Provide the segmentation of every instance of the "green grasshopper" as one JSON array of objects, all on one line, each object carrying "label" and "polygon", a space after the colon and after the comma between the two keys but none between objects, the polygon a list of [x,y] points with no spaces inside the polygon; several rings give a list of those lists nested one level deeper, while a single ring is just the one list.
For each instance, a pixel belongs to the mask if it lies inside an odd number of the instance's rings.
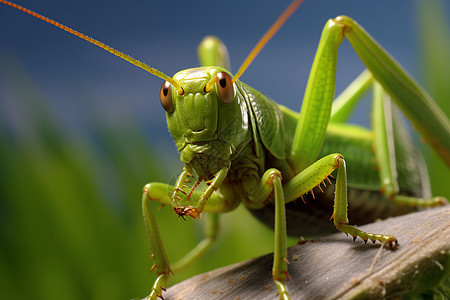
[{"label": "green grasshopper", "polygon": [[[284,279],[289,278],[286,239],[287,234],[304,235],[319,234],[330,231],[328,220],[330,213],[337,229],[356,238],[386,243],[393,247],[398,240],[390,234],[366,233],[350,225],[347,216],[348,195],[351,199],[352,209],[363,207],[373,211],[368,215],[353,215],[359,224],[367,223],[381,216],[397,215],[411,211],[410,206],[421,207],[441,205],[447,202],[446,198],[429,196],[423,166],[390,100],[394,101],[418,131],[450,166],[450,121],[427,94],[358,23],[348,17],[340,16],[327,22],[322,33],[299,114],[278,104],[249,86],[238,80],[252,59],[247,60],[235,76],[229,73],[227,48],[216,38],[207,36],[199,46],[199,54],[202,67],[180,71],[171,77],[105,45],[58,23],[53,24],[113,53],[165,80],[160,91],[161,103],[166,112],[168,126],[180,153],[180,159],[185,165],[175,184],[152,183],[145,185],[142,200],[144,217],[156,270],[158,276],[149,295],[149,300],[161,296],[171,272],[183,269],[204,254],[211,246],[217,235],[219,213],[233,210],[242,202],[260,219],[274,227],[275,235],[273,277],[280,299],[290,299]],[[205,212],[208,219],[207,237],[179,262],[170,266],[150,206],[150,200],[171,206],[180,219],[190,217],[197,219]],[[336,62],[338,47],[346,36],[367,68],[334,102]],[[370,85],[374,88],[373,103],[373,129],[369,130],[345,122],[363,93]],[[44,20],[48,19],[4,0],[0,0],[4,4],[10,5]],[[294,1],[287,10],[291,15],[302,1]],[[284,21],[288,18],[284,13],[280,20]],[[337,169],[336,179],[331,175]]]}]

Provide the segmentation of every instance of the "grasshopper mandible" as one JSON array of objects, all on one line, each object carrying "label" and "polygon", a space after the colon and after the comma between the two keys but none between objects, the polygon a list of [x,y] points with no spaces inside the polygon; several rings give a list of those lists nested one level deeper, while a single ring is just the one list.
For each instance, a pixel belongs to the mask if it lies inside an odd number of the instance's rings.
[{"label": "grasshopper mandible", "polygon": [[[273,277],[281,299],[290,299],[284,280],[289,277],[286,258],[286,237],[287,233],[304,234],[322,233],[329,230],[326,218],[314,216],[326,213],[325,204],[335,202],[332,218],[337,229],[356,238],[387,243],[393,246],[397,241],[393,235],[362,232],[347,223],[347,189],[354,207],[359,205],[357,195],[362,191],[377,195],[377,207],[387,207],[390,216],[408,211],[398,204],[409,204],[420,207],[446,204],[445,198],[424,195],[421,163],[417,163],[417,155],[391,105],[390,98],[400,107],[422,136],[430,143],[446,162],[450,164],[450,127],[448,119],[416,82],[352,19],[341,16],[326,22],[311,71],[300,114],[277,104],[262,94],[238,80],[245,68],[233,76],[229,72],[225,47],[218,38],[207,37],[199,47],[202,67],[181,71],[170,77],[106,46],[63,26],[57,26],[81,37],[139,66],[165,80],[160,91],[161,104],[166,111],[168,126],[180,153],[180,159],[185,165],[175,185],[152,183],[145,186],[142,202],[145,222],[155,262],[154,267],[159,275],[148,298],[154,299],[161,295],[172,270],[182,269],[206,252],[217,235],[218,213],[234,209],[241,201],[260,218],[269,223],[274,223],[275,237]],[[180,218],[191,217],[198,220],[205,211],[209,213],[210,234],[180,262],[171,267],[166,256],[149,203],[152,199],[171,206]],[[344,123],[355,104],[355,98],[345,93],[333,105],[337,49],[346,36],[367,68],[353,83],[352,90],[356,94],[370,86],[374,87],[373,108],[374,120],[373,131]],[[318,191],[324,192],[323,199],[314,199],[307,204],[303,197],[307,192],[314,198],[319,197]],[[299,220],[303,226],[306,222],[317,223],[312,229],[293,225]],[[293,1],[290,12],[294,11],[302,1]],[[337,169],[335,185],[331,187],[332,173]],[[374,213],[363,221],[368,222],[380,216]],[[274,221],[267,217],[266,210],[273,210]],[[13,6],[10,2],[0,0],[5,4]],[[335,187],[335,195],[328,192]],[[375,149],[375,156],[371,152],[372,145]],[[14,6],[29,13],[26,9]]]}]

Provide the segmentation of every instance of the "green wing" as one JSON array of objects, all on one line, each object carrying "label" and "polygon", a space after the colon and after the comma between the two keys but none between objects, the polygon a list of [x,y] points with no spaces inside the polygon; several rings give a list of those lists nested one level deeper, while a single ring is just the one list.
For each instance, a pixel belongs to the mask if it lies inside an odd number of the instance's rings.
[{"label": "green wing", "polygon": [[[282,111],[276,103],[264,95],[254,89],[243,83],[240,81],[238,86],[243,94],[249,108],[251,125],[252,125],[254,138],[255,141],[261,140],[266,149],[274,156],[279,159],[283,159],[286,158],[286,153],[287,145],[285,144],[288,140],[284,126],[283,115]],[[258,157],[261,153],[257,153]]]}]

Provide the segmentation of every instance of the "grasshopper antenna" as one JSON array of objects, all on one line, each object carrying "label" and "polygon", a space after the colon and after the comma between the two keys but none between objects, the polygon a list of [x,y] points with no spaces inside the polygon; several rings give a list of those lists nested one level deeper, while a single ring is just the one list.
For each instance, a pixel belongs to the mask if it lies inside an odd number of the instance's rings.
[{"label": "grasshopper antenna", "polygon": [[298,8],[302,4],[304,0],[294,0],[285,10],[275,22],[263,36],[258,42],[246,58],[232,80],[233,84],[238,78],[240,78],[247,68],[267,43],[278,31],[282,26]]},{"label": "grasshopper antenna", "polygon": [[143,63],[138,60],[107,45],[84,34],[70,28],[64,25],[28,9],[14,3],[4,0],[0,0],[0,2],[24,12],[53,25],[76,36],[93,44],[117,56],[150,73],[162,79],[167,81],[174,86],[180,95],[184,94],[184,91],[181,86],[177,83],[170,77],[162,72]]}]

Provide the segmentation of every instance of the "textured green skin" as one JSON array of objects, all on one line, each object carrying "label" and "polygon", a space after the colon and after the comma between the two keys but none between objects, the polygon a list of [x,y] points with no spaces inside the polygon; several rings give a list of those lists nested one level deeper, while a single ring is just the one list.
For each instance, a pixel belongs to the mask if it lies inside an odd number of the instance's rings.
[{"label": "textured green skin", "polygon": [[[381,186],[375,158],[373,151],[373,133],[368,129],[349,124],[336,124],[330,123],[324,143],[319,155],[319,159],[331,153],[340,153],[345,157],[348,171],[349,207],[349,214],[351,222],[357,224],[364,224],[372,222],[378,219],[408,213],[416,209],[411,207],[397,204],[380,193]],[[318,235],[336,231],[329,219],[333,210],[334,194],[334,186],[327,185],[322,195],[320,189],[315,189],[315,199],[310,195],[304,195],[307,205],[302,200],[287,204],[286,211],[288,234],[295,236]],[[415,151],[408,132],[400,121],[396,119],[395,133],[398,180],[400,189],[399,194],[418,197],[429,197],[429,184],[426,174],[426,167],[421,163],[420,154]],[[277,129],[275,136],[283,139],[285,149],[289,149],[295,130],[298,114],[273,102],[264,95],[253,90],[255,96],[253,106],[258,106],[259,100],[264,99],[259,107],[260,114],[270,118],[257,123],[258,131],[273,137],[274,133],[268,134],[271,130]],[[285,159],[287,153],[282,157],[277,153],[271,151],[273,145],[279,145],[283,141],[278,141],[274,144],[272,139],[265,140],[261,138],[259,140],[264,147],[266,168],[291,165],[290,161]],[[273,205],[268,205],[259,210],[252,210],[254,216],[264,223],[272,227],[274,212]],[[278,119],[267,115],[279,109],[282,113]],[[282,172],[284,181],[288,181],[293,173],[288,171]]]},{"label": "textured green skin", "polygon": [[[379,191],[381,187],[378,174],[376,161],[372,150],[373,136],[370,131],[364,128],[359,128],[349,124],[335,124],[331,123],[319,158],[335,151],[344,155],[346,159],[348,172],[348,189],[349,209],[348,213],[351,223],[360,225],[370,223],[376,220],[408,213],[417,209],[409,206],[399,205],[386,197]],[[315,236],[337,231],[329,219],[333,210],[334,196],[334,182],[332,178],[333,185],[322,186],[323,194],[318,188],[314,189],[315,199],[310,194],[303,196],[306,205],[301,199],[295,202],[286,204],[287,231],[290,236]],[[396,141],[397,168],[400,190],[400,194],[418,197],[429,197],[428,180],[426,176],[426,167],[420,164],[420,155],[412,146],[408,133],[404,132]],[[251,210],[254,216],[267,225],[273,228],[274,205],[269,205],[260,210]],[[367,134],[360,136],[355,136],[350,132],[355,129],[362,130]],[[398,134],[406,129],[401,125],[396,127]]]},{"label": "textured green skin", "polygon": [[[282,106],[240,81],[235,82],[235,100],[229,104],[224,104],[215,97],[216,93],[198,93],[210,78],[224,69],[213,67],[184,70],[173,76],[178,80],[183,80],[185,92],[183,100],[178,99],[175,89],[174,113],[167,114],[168,125],[180,153],[180,159],[192,167],[199,176],[209,180],[221,167],[231,164],[227,179],[221,187],[229,186],[235,190],[239,197],[253,212],[256,217],[265,223],[272,224],[274,213],[272,205],[253,207],[247,199],[251,198],[251,191],[247,191],[245,181],[252,177],[257,181],[268,168],[278,168],[283,176],[283,182],[287,182],[295,175],[293,163],[289,159],[289,152],[298,119],[298,114]],[[378,219],[410,212],[415,209],[396,204],[381,194],[377,164],[372,150],[373,144],[373,135],[371,131],[356,125],[330,123],[326,137],[319,158],[335,152],[343,154],[346,159],[348,170],[349,204],[349,214],[353,223],[364,224]],[[292,235],[315,235],[335,230],[332,222],[328,221],[333,209],[334,187],[330,187],[321,195],[320,189],[315,189],[316,199],[309,198],[307,206],[301,200],[287,205],[288,233]],[[395,130],[396,144],[397,170],[399,177],[400,194],[419,197],[426,197],[428,182],[423,183],[424,169],[417,163],[419,154],[415,152],[407,132],[401,122],[396,122]],[[185,80],[190,77],[196,76],[196,80]]]}]

